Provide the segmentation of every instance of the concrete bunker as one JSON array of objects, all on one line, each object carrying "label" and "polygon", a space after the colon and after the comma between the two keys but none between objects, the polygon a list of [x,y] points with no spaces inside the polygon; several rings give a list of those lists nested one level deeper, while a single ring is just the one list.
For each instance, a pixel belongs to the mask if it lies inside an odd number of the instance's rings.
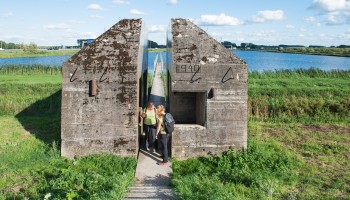
[{"label": "concrete bunker", "polygon": [[[71,158],[77,155],[82,156],[100,152],[106,152],[124,156],[137,156],[139,148],[139,137],[141,130],[139,115],[140,108],[145,106],[147,99],[147,70],[148,58],[147,39],[144,24],[141,19],[125,19],[117,23],[99,37],[68,60],[62,67],[63,75],[62,95],[61,150],[62,155]],[[247,64],[232,53],[189,20],[180,18],[171,20],[167,41],[167,59],[168,89],[167,106],[175,119],[176,123],[171,145],[172,156],[181,159],[194,156],[204,156],[210,154],[215,154],[232,148],[236,150],[247,146],[247,101],[248,79]]]},{"label": "concrete bunker", "polygon": [[138,145],[140,129],[139,122],[139,110],[144,104],[147,97],[147,59],[148,55],[147,42],[147,33],[144,24],[141,19],[125,19],[120,21],[100,36],[93,42],[71,57],[62,67],[63,79],[62,87],[61,152],[62,156],[72,158],[77,155],[82,156],[102,152],[112,153],[123,156],[137,156],[139,145]]},{"label": "concrete bunker", "polygon": [[174,116],[176,123],[174,132],[172,135],[172,156],[180,159],[195,156],[205,156],[209,154],[216,154],[231,148],[236,150],[247,146],[247,120],[248,80],[247,65],[245,62],[234,55],[222,45],[189,20],[180,18],[171,20],[167,39],[168,53],[167,57],[168,83],[169,103],[168,101],[169,110]]}]

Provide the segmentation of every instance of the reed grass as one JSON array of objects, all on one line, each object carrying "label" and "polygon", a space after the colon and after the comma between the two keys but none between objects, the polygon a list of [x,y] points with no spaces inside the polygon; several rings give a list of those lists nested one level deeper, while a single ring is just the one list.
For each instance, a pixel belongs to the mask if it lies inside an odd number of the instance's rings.
[{"label": "reed grass", "polygon": [[306,70],[301,69],[297,70],[284,70],[260,72],[253,72],[249,73],[248,110],[249,115],[252,120],[267,120],[287,122],[331,123],[335,122],[340,123],[350,123],[350,70],[342,70],[324,71],[317,69],[312,69]]},{"label": "reed grass", "polygon": [[20,50],[4,51],[0,51],[0,58],[9,58],[28,57],[33,57],[52,56],[69,56],[73,55],[79,51],[81,49],[73,49],[71,50],[42,50],[26,51]]},{"label": "reed grass", "polygon": [[62,72],[62,66],[44,65],[37,64],[29,65],[11,64],[7,64],[9,65],[0,66],[0,74],[9,75],[24,75],[43,74],[48,74],[52,75],[61,74]]},{"label": "reed grass", "polygon": [[191,158],[183,161],[173,160],[173,173],[172,182],[181,199],[307,199],[348,199],[350,192],[350,164],[348,160],[348,153],[350,149],[350,127],[342,125],[324,124],[313,125],[298,123],[282,123],[250,121],[248,127],[248,148],[238,152],[227,151],[216,157]]},{"label": "reed grass", "polygon": [[49,115],[38,116],[34,117],[30,115],[23,115],[19,116],[0,116],[0,199],[105,199],[122,199],[126,189],[133,181],[136,164],[135,158],[122,158],[114,155],[106,154],[91,155],[83,158],[77,158],[71,161],[60,156],[59,146],[60,142],[60,117]]},{"label": "reed grass", "polygon": [[303,48],[283,48],[276,50],[277,49],[272,49],[260,50],[258,51],[263,51],[276,52],[285,53],[304,54],[316,55],[331,56],[350,57],[350,48],[341,48],[329,47],[317,48],[309,47],[305,47]]}]

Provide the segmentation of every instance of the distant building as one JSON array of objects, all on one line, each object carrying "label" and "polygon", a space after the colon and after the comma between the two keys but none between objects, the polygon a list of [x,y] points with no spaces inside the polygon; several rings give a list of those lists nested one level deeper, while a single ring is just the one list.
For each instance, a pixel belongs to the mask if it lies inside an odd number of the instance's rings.
[{"label": "distant building", "polygon": [[77,41],[78,45],[80,48],[84,47],[89,44],[93,42],[95,39],[78,39]]}]

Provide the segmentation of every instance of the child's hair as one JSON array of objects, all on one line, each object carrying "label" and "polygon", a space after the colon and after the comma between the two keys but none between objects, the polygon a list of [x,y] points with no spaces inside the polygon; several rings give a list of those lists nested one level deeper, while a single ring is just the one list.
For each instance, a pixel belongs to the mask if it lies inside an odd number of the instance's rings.
[{"label": "child's hair", "polygon": [[162,105],[158,105],[157,108],[157,115],[160,116],[161,116],[165,115],[165,107]]},{"label": "child's hair", "polygon": [[147,109],[149,109],[153,107],[154,105],[154,103],[153,102],[149,102],[147,105]]}]

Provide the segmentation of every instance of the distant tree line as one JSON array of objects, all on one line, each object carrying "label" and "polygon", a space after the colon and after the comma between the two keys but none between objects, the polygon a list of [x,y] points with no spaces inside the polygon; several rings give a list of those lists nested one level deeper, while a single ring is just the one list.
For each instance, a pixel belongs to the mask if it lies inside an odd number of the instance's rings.
[{"label": "distant tree line", "polygon": [[232,42],[226,41],[220,43],[227,48],[231,48],[234,47],[238,49],[247,50],[254,50],[273,49],[294,48],[350,48],[350,45],[344,45],[325,47],[327,46],[312,45],[308,46],[300,45],[287,45],[283,44],[277,45],[259,45],[252,43],[242,43],[239,45],[235,45],[237,44]]},{"label": "distant tree line", "polygon": [[4,41],[0,41],[0,44],[3,49],[21,49],[21,45],[24,45],[22,44],[17,44],[10,42],[11,43],[7,43]]},{"label": "distant tree line", "polygon": [[159,44],[151,40],[148,40],[148,48],[166,48],[166,45],[157,45]]},{"label": "distant tree line", "polygon": [[298,45],[287,45],[283,44],[277,45],[258,45],[251,43],[241,43],[239,46],[234,43],[227,41],[225,41],[220,43],[228,49],[251,50],[254,51],[262,51],[275,52],[286,53],[307,54],[320,55],[339,56],[346,57],[350,57],[350,45],[344,45],[325,47],[327,46],[312,45],[308,46]]},{"label": "distant tree line", "polygon": [[6,41],[0,41],[0,47],[2,47],[2,49],[21,49],[25,51],[35,51],[39,48],[38,47],[34,42],[32,42],[28,44],[20,43],[22,44],[9,43],[4,42]]}]

